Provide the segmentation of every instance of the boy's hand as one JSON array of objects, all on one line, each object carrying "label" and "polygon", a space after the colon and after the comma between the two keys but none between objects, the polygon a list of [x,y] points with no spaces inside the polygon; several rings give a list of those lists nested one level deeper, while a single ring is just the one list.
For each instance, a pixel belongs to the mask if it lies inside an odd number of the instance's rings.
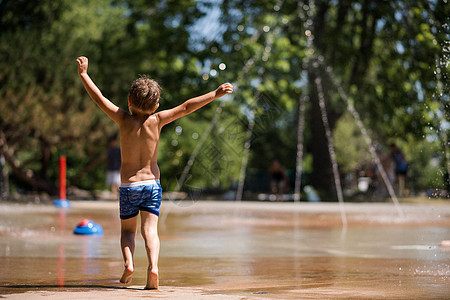
[{"label": "boy's hand", "polygon": [[217,88],[215,92],[216,94],[215,98],[219,98],[227,94],[232,93],[233,89],[233,86],[229,83],[224,83]]},{"label": "boy's hand", "polygon": [[81,56],[77,58],[78,70],[78,74],[81,75],[83,73],[87,73],[88,65],[88,59],[86,57],[82,56]]}]

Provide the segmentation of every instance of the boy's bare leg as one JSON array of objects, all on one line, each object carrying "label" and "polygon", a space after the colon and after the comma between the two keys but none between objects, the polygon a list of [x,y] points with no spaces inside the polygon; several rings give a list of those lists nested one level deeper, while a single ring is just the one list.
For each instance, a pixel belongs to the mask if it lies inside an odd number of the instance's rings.
[{"label": "boy's bare leg", "polygon": [[147,283],[145,289],[159,289],[158,272],[158,262],[160,246],[160,241],[158,235],[157,226],[158,220],[158,216],[151,213],[145,211],[141,211],[141,232],[144,239],[149,263],[147,274]]},{"label": "boy's bare leg", "polygon": [[120,280],[121,283],[125,283],[127,284],[131,282],[134,269],[133,257],[135,246],[135,237],[137,226],[137,222],[138,216],[125,220],[121,220],[121,246],[124,262],[125,269],[122,276]]}]

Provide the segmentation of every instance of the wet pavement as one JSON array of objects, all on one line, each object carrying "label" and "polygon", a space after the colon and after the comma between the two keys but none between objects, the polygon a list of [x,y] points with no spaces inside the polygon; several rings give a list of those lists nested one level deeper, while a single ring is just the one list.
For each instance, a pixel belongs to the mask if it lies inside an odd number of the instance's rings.
[{"label": "wet pavement", "polygon": [[[345,204],[348,226],[343,228],[337,203],[206,202],[202,201],[165,202],[162,207],[159,230],[161,241],[160,266],[160,291],[143,291],[146,273],[146,256],[142,238],[138,236],[135,255],[136,271],[131,285],[125,288],[117,281],[123,270],[119,241],[118,207],[116,202],[72,201],[71,209],[59,209],[50,205],[0,203],[0,295],[8,299],[36,299],[43,296],[49,299],[71,298],[75,292],[77,299],[102,299],[108,297],[118,299],[149,295],[162,298],[229,299],[381,299],[448,299],[450,292],[450,247],[439,246],[440,241],[450,240],[450,204],[402,204],[404,216],[400,217],[391,203],[363,203]],[[85,217],[103,226],[104,236],[79,236],[72,233],[79,221]]]}]

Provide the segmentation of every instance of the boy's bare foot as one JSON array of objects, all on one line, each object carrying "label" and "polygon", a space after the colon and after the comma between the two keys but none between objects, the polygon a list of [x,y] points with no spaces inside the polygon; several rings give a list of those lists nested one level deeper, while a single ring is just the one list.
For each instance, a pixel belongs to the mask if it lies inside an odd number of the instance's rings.
[{"label": "boy's bare foot", "polygon": [[148,290],[153,289],[159,289],[158,271],[152,271],[148,270],[147,284],[144,289]]},{"label": "boy's bare foot", "polygon": [[132,279],[132,276],[134,271],[133,267],[125,267],[125,269],[122,276],[120,280],[121,283],[127,284],[131,283]]}]

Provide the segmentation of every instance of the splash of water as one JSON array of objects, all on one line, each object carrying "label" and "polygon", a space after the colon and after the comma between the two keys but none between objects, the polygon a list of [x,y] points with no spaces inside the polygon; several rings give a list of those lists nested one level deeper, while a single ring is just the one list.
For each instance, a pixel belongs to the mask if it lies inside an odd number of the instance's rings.
[{"label": "splash of water", "polygon": [[320,58],[319,61],[325,68],[327,74],[330,79],[333,83],[337,89],[340,96],[345,102],[347,105],[347,109],[351,114],[355,120],[357,125],[361,132],[368,147],[373,160],[376,164],[385,185],[393,202],[400,217],[404,218],[404,215],[397,198],[393,187],[379,157],[376,152],[376,149],[363,123],[359,114],[356,110],[353,104],[349,99],[347,95],[344,91],[341,84],[339,83],[334,75],[333,69],[329,66],[327,66],[323,57]]},{"label": "splash of water", "polygon": [[296,202],[300,201],[301,195],[300,191],[301,189],[301,183],[302,165],[304,149],[303,145],[305,116],[305,105],[308,100],[308,96],[301,95],[299,101],[299,115],[297,131],[297,146],[296,169],[296,173],[294,191],[294,201]]},{"label": "splash of water", "polygon": [[[190,170],[196,159],[201,149],[213,127],[217,124],[221,113],[225,104],[223,100],[217,109],[214,117],[200,139],[186,164],[180,177],[177,182],[175,192],[179,192],[188,177]],[[241,169],[237,194],[236,199],[242,200],[243,190],[248,160],[251,136],[253,131],[254,121],[250,121],[247,131],[247,137],[245,145],[243,159],[241,165]],[[244,63],[242,75],[238,76],[238,81],[247,75],[251,68],[255,63],[258,54],[256,53],[251,57]],[[271,44],[267,44],[264,48],[263,58],[267,60],[270,54]],[[264,27],[262,30],[258,30],[251,38],[252,42],[258,40],[262,33],[266,32]],[[170,213],[170,207],[160,218],[160,222],[163,226],[167,217]],[[268,39],[268,43],[273,43],[272,33]],[[283,1],[278,1],[277,8],[281,7]],[[238,88],[238,84],[234,83],[235,89]],[[261,68],[258,73],[262,74],[263,70]],[[170,201],[174,200],[173,198],[169,198]]]},{"label": "splash of water", "polygon": [[334,178],[336,191],[340,209],[343,228],[347,228],[347,220],[344,206],[344,202],[342,188],[339,174],[337,161],[333,145],[333,140],[328,120],[323,89],[322,80],[318,72],[316,70],[316,77],[315,82],[317,90],[318,95],[319,105],[321,113],[322,122],[324,126],[325,130],[325,134],[327,141],[328,149],[332,165],[333,174]]},{"label": "splash of water", "polygon": [[[312,47],[312,43],[314,36],[309,28],[312,28],[313,22],[311,18],[312,14],[315,4],[314,0],[310,0],[308,7],[309,11],[305,14],[300,10],[300,18],[305,21],[305,34],[307,37],[307,48],[313,50],[309,53],[315,58],[316,63],[324,66],[328,76],[338,90],[338,92],[347,105],[347,110],[351,113],[364,137],[367,144],[373,160],[376,164],[380,172],[382,178],[388,190],[390,196],[395,206],[400,217],[403,217],[403,212],[401,208],[392,185],[376,152],[376,150],[368,133],[352,103],[349,100],[341,85],[337,81],[336,77],[331,67],[326,65],[324,57],[315,55]],[[307,67],[310,63],[310,58],[306,57],[303,65]],[[334,154],[334,149],[332,149],[332,150]],[[319,101],[320,103],[320,96]]]},{"label": "splash of water", "polygon": [[[251,116],[249,119],[249,124],[247,128],[245,144],[244,145],[244,151],[242,160],[237,192],[236,195],[236,200],[241,202],[243,193],[249,156],[251,144],[251,139],[255,123],[254,118],[255,109],[253,106]],[[269,57],[271,53],[271,49],[274,42],[274,36],[277,31],[275,30],[270,31],[270,28],[273,28],[278,18],[274,18],[274,21],[268,26],[264,26],[258,33],[257,38],[264,32],[268,33],[267,37],[267,41],[263,48],[264,50],[261,57],[261,61],[268,61]],[[260,67],[258,71],[258,81],[261,82],[261,78],[264,73],[264,68]],[[276,13],[282,6],[284,1],[279,0],[275,6],[278,9],[275,9]],[[257,92],[254,98],[259,99],[259,92]],[[244,72],[248,71],[248,68],[244,67]],[[250,60],[254,63],[254,57]]]},{"label": "splash of water", "polygon": [[179,192],[185,181],[193,164],[196,159],[199,152],[205,142],[211,131],[217,123],[220,115],[225,104],[223,100],[217,108],[214,117],[200,139],[186,164],[180,177],[177,182],[176,190],[174,191]]},{"label": "splash of water", "polygon": [[[247,130],[245,143],[244,148],[243,158],[242,160],[240,174],[238,187],[236,195],[236,201],[241,201],[242,199],[243,192],[246,174],[246,171],[248,163],[249,154],[251,143],[251,139],[255,122],[253,119],[250,119],[249,124]],[[254,111],[252,111],[252,116],[254,113]]]},{"label": "splash of water", "polygon": [[[299,99],[298,123],[297,126],[297,142],[296,165],[296,171],[294,191],[294,201],[296,202],[300,201],[301,196],[300,189],[301,191],[302,168],[302,164],[304,151],[303,142],[304,144],[303,137],[304,139],[305,105],[308,100],[307,96],[301,95]],[[309,5],[307,6],[302,2],[304,1],[299,1],[297,6],[298,10],[299,17],[304,23],[306,39],[306,48],[312,50],[312,44],[314,36],[311,33],[312,20],[304,13],[306,9],[309,9],[314,6],[314,1],[310,1]],[[309,55],[303,59],[303,66],[307,69],[309,62]],[[307,76],[305,71],[302,72],[305,73],[304,78]],[[314,53],[309,51],[308,53]]]}]

